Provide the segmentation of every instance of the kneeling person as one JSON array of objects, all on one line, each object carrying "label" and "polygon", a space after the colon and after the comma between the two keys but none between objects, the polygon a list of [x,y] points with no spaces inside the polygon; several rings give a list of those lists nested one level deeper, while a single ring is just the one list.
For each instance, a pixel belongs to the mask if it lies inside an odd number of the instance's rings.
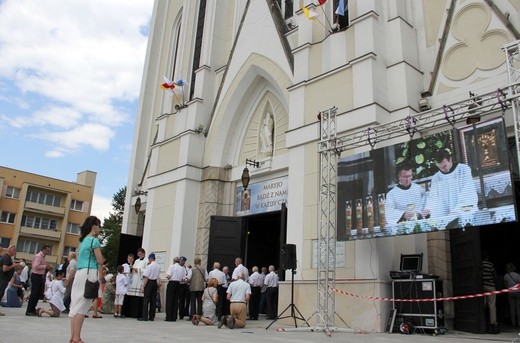
[{"label": "kneeling person", "polygon": [[231,315],[222,317],[217,327],[220,328],[224,325],[231,329],[235,328],[242,328],[246,326],[247,310],[247,302],[249,301],[251,294],[251,288],[249,283],[245,282],[246,276],[244,273],[238,273],[238,280],[231,283],[228,288],[227,293],[227,298],[230,302],[230,311]]},{"label": "kneeling person", "polygon": [[47,314],[52,317],[59,317],[61,312],[66,309],[65,308],[63,300],[66,289],[66,285],[65,284],[67,281],[63,279],[64,274],[64,270],[56,270],[56,279],[52,281],[49,287],[50,292],[50,298],[49,302],[51,307],[50,309],[45,309],[41,308],[37,310],[37,313],[40,318],[43,314]]}]

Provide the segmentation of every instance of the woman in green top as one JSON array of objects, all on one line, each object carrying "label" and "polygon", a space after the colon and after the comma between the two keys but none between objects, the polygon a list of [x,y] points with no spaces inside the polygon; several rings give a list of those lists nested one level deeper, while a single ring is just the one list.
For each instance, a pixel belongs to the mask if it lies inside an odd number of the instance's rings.
[{"label": "woman in green top", "polygon": [[71,338],[69,343],[78,343],[83,342],[81,339],[81,331],[84,319],[91,307],[92,303],[92,299],[87,299],[84,297],[85,283],[87,278],[93,282],[102,279],[102,268],[98,268],[103,262],[100,246],[100,242],[97,238],[100,231],[101,222],[96,216],[89,216],[85,221],[81,227],[81,231],[79,251],[77,262],[77,268],[71,293],[71,301],[69,315],[71,319]]}]

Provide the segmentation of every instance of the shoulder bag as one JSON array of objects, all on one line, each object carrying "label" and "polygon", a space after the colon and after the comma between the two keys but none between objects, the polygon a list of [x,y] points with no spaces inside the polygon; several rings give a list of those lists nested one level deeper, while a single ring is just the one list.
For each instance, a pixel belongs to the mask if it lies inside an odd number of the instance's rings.
[{"label": "shoulder bag", "polygon": [[88,276],[90,268],[90,262],[92,254],[92,250],[93,240],[91,242],[91,247],[89,256],[89,260],[87,274],[87,279],[85,283],[84,296],[84,298],[89,299],[97,299],[98,297],[98,293],[100,284],[98,280],[94,282],[89,281]]}]

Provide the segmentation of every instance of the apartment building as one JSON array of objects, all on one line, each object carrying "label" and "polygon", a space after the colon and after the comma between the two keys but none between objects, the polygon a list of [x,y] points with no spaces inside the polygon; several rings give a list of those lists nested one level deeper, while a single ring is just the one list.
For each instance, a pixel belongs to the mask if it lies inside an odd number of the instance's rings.
[{"label": "apartment building", "polygon": [[96,173],[91,171],[85,171],[78,173],[75,182],[66,181],[0,166],[0,188],[1,192],[0,203],[0,244],[4,247],[15,244],[17,248],[16,260],[25,258],[28,262],[32,261],[33,255],[41,250],[42,245],[47,244],[51,246],[51,254],[45,259],[50,263],[58,264],[71,251],[76,251],[79,244],[80,225],[90,213],[91,209],[96,177]]}]

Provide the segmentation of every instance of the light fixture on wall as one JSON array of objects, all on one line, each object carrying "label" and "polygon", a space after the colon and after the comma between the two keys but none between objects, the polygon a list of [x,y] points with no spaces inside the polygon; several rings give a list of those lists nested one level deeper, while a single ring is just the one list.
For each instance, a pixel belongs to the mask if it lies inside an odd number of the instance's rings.
[{"label": "light fixture on wall", "polygon": [[136,200],[134,207],[136,213],[137,215],[140,211],[142,205],[142,201],[141,200],[140,195],[147,195],[148,193],[148,191],[141,191],[138,187],[134,192],[134,196],[137,195],[138,197]]},{"label": "light fixture on wall", "polygon": [[258,169],[263,162],[258,161],[251,159],[246,159],[246,167],[244,168],[241,179],[244,190],[248,187],[250,181],[250,177],[249,170],[247,166],[251,166]]},{"label": "light fixture on wall", "polygon": [[241,177],[241,181],[245,191],[246,188],[247,189],[248,186],[250,181],[249,168],[248,170],[247,165],[244,169]]}]

